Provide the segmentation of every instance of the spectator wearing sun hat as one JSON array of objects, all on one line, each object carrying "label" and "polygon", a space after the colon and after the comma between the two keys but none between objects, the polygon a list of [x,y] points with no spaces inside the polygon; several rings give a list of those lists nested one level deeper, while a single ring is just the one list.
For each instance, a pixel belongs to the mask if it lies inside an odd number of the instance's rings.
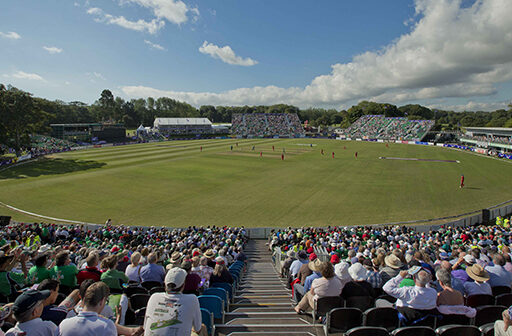
[{"label": "spectator wearing sun hat", "polygon": [[58,328],[52,321],[43,321],[40,317],[43,311],[43,302],[50,296],[51,292],[48,290],[43,291],[29,290],[20,295],[15,301],[12,307],[12,311],[17,322],[17,324],[6,333],[6,336],[16,336],[20,335],[49,336],[58,335]]},{"label": "spectator wearing sun hat", "polygon": [[214,268],[216,264],[215,260],[215,252],[211,249],[209,249],[202,255],[208,259],[207,262],[208,266],[209,266],[212,268]]},{"label": "spectator wearing sun hat", "polygon": [[344,299],[355,296],[369,296],[373,297],[375,293],[371,284],[367,281],[369,273],[365,267],[360,263],[355,263],[348,268],[348,272],[353,281],[346,283],[341,294]]},{"label": "spectator wearing sun hat", "polygon": [[182,262],[182,253],[176,251],[171,254],[171,259],[170,257],[169,263],[166,267],[167,271],[168,270],[175,267],[180,267],[180,266]]},{"label": "spectator wearing sun hat", "polygon": [[322,263],[317,257],[307,264],[304,264],[301,268],[307,267],[309,271],[309,275],[306,276],[303,283],[298,282],[293,285],[293,299],[297,304],[304,295],[308,292],[311,287],[311,284],[313,280],[321,277],[320,270]]},{"label": "spectator wearing sun hat", "polygon": [[490,278],[489,274],[486,272],[482,266],[478,264],[471,265],[473,266],[466,267],[466,272],[469,278],[474,281],[468,281],[464,283],[464,289],[466,296],[474,295],[479,294],[485,294],[492,295],[492,291],[491,287],[488,282]]},{"label": "spectator wearing sun hat", "polygon": [[400,270],[403,266],[403,264],[401,260],[394,254],[390,254],[384,258],[384,262],[385,266],[380,270],[380,273],[383,283],[385,283],[391,279],[391,278],[395,277],[399,274]]},{"label": "spectator wearing sun hat", "polygon": [[476,260],[474,256],[467,254],[463,253],[459,258],[460,259],[456,260],[452,267],[452,271],[451,274],[453,278],[455,278],[459,279],[462,283],[467,283],[465,282],[470,281],[470,278],[465,270],[465,268],[470,267],[474,264],[476,264]]},{"label": "spectator wearing sun hat", "polygon": [[334,266],[336,276],[339,278],[343,286],[344,287],[346,283],[347,283],[353,280],[352,279],[348,271],[348,270],[350,266],[351,265],[344,261],[342,261]]}]

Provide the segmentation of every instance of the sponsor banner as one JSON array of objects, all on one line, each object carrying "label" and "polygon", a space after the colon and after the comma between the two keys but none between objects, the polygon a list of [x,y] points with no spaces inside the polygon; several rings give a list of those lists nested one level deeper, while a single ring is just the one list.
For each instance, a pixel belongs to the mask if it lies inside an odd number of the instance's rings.
[{"label": "sponsor banner", "polygon": [[385,141],[381,139],[378,139],[377,142],[382,143]]},{"label": "sponsor banner", "polygon": [[111,143],[106,143],[101,146],[105,147],[111,147],[114,145]]},{"label": "sponsor banner", "polygon": [[444,144],[439,143],[435,146],[441,147],[444,147]]},{"label": "sponsor banner", "polygon": [[487,154],[487,150],[482,148],[476,148],[475,151],[481,154]]},{"label": "sponsor banner", "polygon": [[93,145],[93,148],[100,148],[103,146],[101,145]]},{"label": "sponsor banner", "polygon": [[429,145],[429,143],[427,142],[416,141],[415,144],[420,145]]},{"label": "sponsor banner", "polygon": [[409,141],[401,141],[402,144],[409,144]]},{"label": "sponsor banner", "polygon": [[434,146],[435,144],[432,142],[431,142],[426,143],[430,146]]},{"label": "sponsor banner", "polygon": [[403,142],[399,140],[395,140],[394,142],[399,144]]},{"label": "sponsor banner", "polygon": [[416,144],[416,142],[414,141],[408,141],[405,143],[412,144]]},{"label": "sponsor banner", "polygon": [[357,137],[356,141],[362,141],[362,139],[358,138]]}]

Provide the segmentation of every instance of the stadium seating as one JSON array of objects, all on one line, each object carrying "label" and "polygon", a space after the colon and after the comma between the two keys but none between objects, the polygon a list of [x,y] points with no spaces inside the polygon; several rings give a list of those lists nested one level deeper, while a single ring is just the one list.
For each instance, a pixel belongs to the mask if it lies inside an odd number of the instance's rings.
[{"label": "stadium seating", "polygon": [[232,133],[239,136],[250,136],[271,137],[275,136],[286,137],[298,137],[304,135],[304,130],[297,115],[293,113],[250,113],[246,114],[233,114],[232,119]]},{"label": "stadium seating", "polygon": [[399,321],[397,311],[395,308],[389,307],[377,307],[368,309],[364,313],[364,325],[374,327],[385,327],[389,332],[399,327]]},{"label": "stadium seating", "polygon": [[474,326],[464,325],[447,325],[436,329],[436,333],[440,336],[458,336],[462,335],[467,336],[480,336],[481,332],[478,328]]},{"label": "stadium seating", "polygon": [[390,140],[420,141],[434,125],[434,121],[428,120],[408,120],[407,118],[397,117],[386,117],[382,115],[366,115],[361,117],[341,133],[347,138],[373,139]]}]

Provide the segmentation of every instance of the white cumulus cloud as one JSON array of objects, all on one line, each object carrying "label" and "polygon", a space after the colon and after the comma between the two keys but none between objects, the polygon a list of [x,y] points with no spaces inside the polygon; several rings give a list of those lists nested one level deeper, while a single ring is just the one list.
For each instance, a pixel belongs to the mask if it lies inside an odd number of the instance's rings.
[{"label": "white cumulus cloud", "polygon": [[[305,87],[280,88],[275,86],[243,88],[218,93],[206,92],[174,92],[139,86],[124,86],[123,91],[126,95],[135,97],[164,95],[187,101],[195,105],[214,104],[239,105],[289,103],[304,107],[315,105],[326,105],[336,107],[346,102],[364,99],[381,99],[398,103],[419,100],[452,97],[467,97],[488,96],[497,93],[495,84],[512,80],[512,21],[510,17],[512,10],[512,0],[475,0],[472,6],[463,5],[462,0],[415,0],[416,19],[410,25],[410,32],[402,35],[377,52],[367,52],[354,56],[351,62],[334,64],[330,73],[316,77]],[[220,59],[229,64],[254,65],[256,61],[238,57],[229,46],[221,48],[205,41],[200,48],[201,52]]]},{"label": "white cumulus cloud", "polygon": [[237,56],[230,46],[220,47],[211,43],[204,41],[202,45],[199,49],[200,52],[221,60],[226,63],[234,65],[247,66],[252,66],[258,64],[257,61],[250,58],[244,58]]},{"label": "white cumulus cloud", "polygon": [[148,40],[144,40],[144,43],[148,45],[150,48],[160,50],[164,50],[166,49],[162,46],[158,44],[154,43],[152,43],[152,42]]},{"label": "white cumulus cloud", "polygon": [[465,104],[453,105],[449,105],[433,104],[428,106],[429,108],[434,109],[440,109],[454,111],[458,112],[467,111],[495,111],[501,109],[508,109],[509,102],[489,102],[491,103],[484,102],[480,102],[470,101]]},{"label": "white cumulus cloud", "polygon": [[10,75],[4,75],[4,77],[10,77],[18,79],[32,80],[39,81],[45,81],[45,79],[41,76],[37,74],[33,73],[27,73],[22,71],[18,71]]},{"label": "white cumulus cloud", "polygon": [[11,31],[6,33],[0,32],[0,37],[6,38],[9,39],[20,39],[21,37],[18,33],[14,32]]},{"label": "white cumulus cloud", "polygon": [[102,9],[95,7],[87,9],[87,13],[96,17],[94,21],[117,25],[127,29],[133,30],[141,32],[147,32],[154,35],[158,31],[165,26],[165,21],[158,19],[154,19],[150,21],[147,21],[140,19],[136,21],[131,21],[122,16],[117,17],[107,13],[105,13]]},{"label": "white cumulus cloud", "polygon": [[134,3],[149,9],[152,10],[153,14],[159,19],[165,19],[171,23],[178,24],[185,23],[188,19],[187,13],[191,11],[194,17],[199,16],[199,11],[195,8],[189,8],[183,1],[177,0],[121,0],[121,3]]},{"label": "white cumulus cloud", "polygon": [[53,47],[43,46],[43,50],[44,49],[51,54],[61,53],[64,50],[62,49],[57,47]]}]

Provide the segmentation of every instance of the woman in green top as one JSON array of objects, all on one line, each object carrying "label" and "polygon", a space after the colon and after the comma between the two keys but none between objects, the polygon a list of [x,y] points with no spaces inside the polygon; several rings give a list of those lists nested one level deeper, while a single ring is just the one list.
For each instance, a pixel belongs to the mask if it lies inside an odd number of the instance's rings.
[{"label": "woman in green top", "polygon": [[41,282],[46,279],[56,279],[55,271],[53,267],[47,268],[46,267],[48,256],[47,254],[43,254],[35,259],[35,266],[31,267],[29,271],[28,282],[34,284],[42,283]]},{"label": "woman in green top", "polygon": [[109,288],[114,289],[122,289],[122,284],[127,283],[129,280],[125,273],[118,271],[116,268],[118,264],[118,256],[110,256],[104,260],[104,265],[108,270],[101,275],[101,280],[107,284]]},{"label": "woman in green top", "polygon": [[77,279],[76,277],[78,270],[76,266],[70,262],[69,253],[70,252],[64,251],[58,253],[56,257],[56,265],[54,268],[58,282],[59,280],[61,285],[66,286],[72,288],[76,287],[77,283]]}]

